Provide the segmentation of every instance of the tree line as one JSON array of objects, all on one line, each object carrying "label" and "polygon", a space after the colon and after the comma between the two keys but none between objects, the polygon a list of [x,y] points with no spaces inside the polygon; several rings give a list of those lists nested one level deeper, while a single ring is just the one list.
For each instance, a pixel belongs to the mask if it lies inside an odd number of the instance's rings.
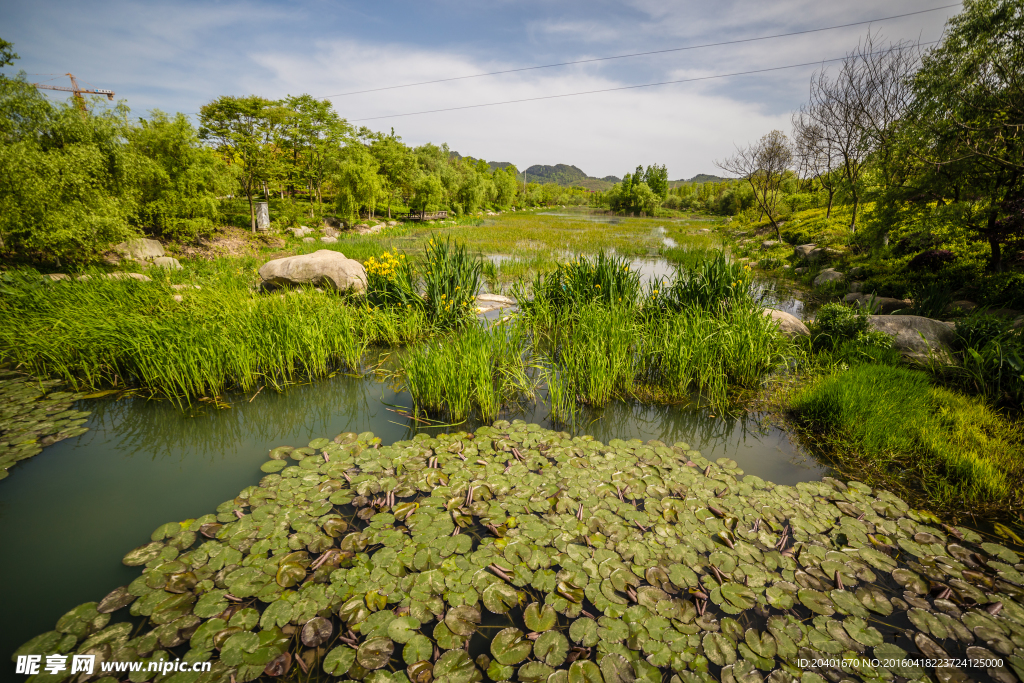
[{"label": "tree line", "polygon": [[[446,145],[409,146],[393,131],[382,133],[352,126],[326,101],[304,95],[272,100],[258,96],[220,97],[200,108],[197,126],[185,115],[153,111],[146,117],[134,117],[124,102],[108,108],[96,101],[89,110],[46,99],[22,74],[9,78],[0,71],[0,178],[0,251],[11,257],[67,262],[91,260],[115,243],[142,232],[173,240],[192,240],[224,222],[225,199],[235,197],[246,201],[249,228],[255,230],[255,203],[273,198],[284,199],[312,222],[329,215],[351,222],[378,215],[390,217],[397,211],[449,211],[459,216],[487,209],[589,203],[587,190],[529,183],[524,188],[513,165],[492,170],[488,162],[455,156]],[[18,57],[10,43],[0,40],[0,67],[13,65]]]}]

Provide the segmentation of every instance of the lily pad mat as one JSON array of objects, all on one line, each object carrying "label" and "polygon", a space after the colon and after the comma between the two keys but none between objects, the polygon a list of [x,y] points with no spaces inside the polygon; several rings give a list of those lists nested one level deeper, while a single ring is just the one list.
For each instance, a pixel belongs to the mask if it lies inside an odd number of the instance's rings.
[{"label": "lily pad mat", "polygon": [[[473,434],[423,435],[385,447],[373,434],[343,434],[298,448],[274,448],[263,480],[203,517],[166,523],[154,531],[151,542],[127,554],[125,564],[144,567],[139,578],[95,603],[81,604],[14,654],[93,654],[101,661],[166,660],[211,661],[210,672],[132,673],[133,679],[186,683],[267,679],[327,680],[336,677],[380,683],[469,683],[482,680],[569,683],[697,682],[892,680],[988,678],[1010,682],[1024,677],[1024,567],[1016,550],[911,509],[893,494],[834,479],[782,487],[742,473],[730,459],[709,462],[686,444],[613,440],[607,444],[518,422],[500,421]],[[914,662],[969,657],[981,668],[929,670]],[[832,669],[802,667],[801,661],[846,661]],[[70,673],[34,675],[33,681],[65,681]],[[111,616],[125,609],[140,622],[116,621]]]}]

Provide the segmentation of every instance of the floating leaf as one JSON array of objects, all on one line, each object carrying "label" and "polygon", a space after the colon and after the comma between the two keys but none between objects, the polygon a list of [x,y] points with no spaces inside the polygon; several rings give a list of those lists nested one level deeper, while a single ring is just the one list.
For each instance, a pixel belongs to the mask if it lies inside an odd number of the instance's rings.
[{"label": "floating leaf", "polygon": [[599,639],[598,634],[598,626],[597,622],[589,618],[584,617],[574,620],[570,626],[569,635],[572,640],[583,647],[592,647],[597,644]]},{"label": "floating leaf", "polygon": [[477,607],[469,605],[461,605],[448,611],[445,617],[445,625],[455,634],[461,636],[469,636],[475,631],[481,620],[481,615],[480,611]]},{"label": "floating leaf", "polygon": [[594,662],[589,660],[577,660],[570,666],[568,674],[568,683],[603,683],[603,681],[600,670]]},{"label": "floating leaf", "polygon": [[561,632],[549,630],[541,634],[534,644],[534,656],[539,660],[552,667],[558,667],[564,662],[567,656],[569,648],[569,642]]},{"label": "floating leaf", "polygon": [[524,621],[528,629],[535,632],[543,632],[551,630],[557,623],[557,615],[554,609],[549,605],[542,606],[538,603],[534,602],[526,606],[524,613]]},{"label": "floating leaf", "polygon": [[514,665],[526,659],[532,651],[532,642],[523,639],[523,634],[518,628],[510,627],[499,632],[491,642],[490,651],[495,660],[504,665]]},{"label": "floating leaf", "polygon": [[387,632],[390,639],[401,644],[407,644],[417,635],[416,631],[420,628],[420,621],[410,616],[401,616],[390,621]]},{"label": "floating leaf", "polygon": [[798,597],[801,603],[813,612],[827,616],[831,616],[835,611],[834,607],[828,596],[821,592],[809,589],[801,589],[798,593]]},{"label": "floating leaf", "polygon": [[371,638],[360,645],[356,655],[356,659],[359,665],[368,670],[380,669],[386,665],[392,656],[394,648],[394,643],[388,638]]},{"label": "floating leaf", "polygon": [[603,677],[605,683],[633,683],[636,677],[632,666],[622,655],[612,653],[605,656],[601,661],[600,667]]},{"label": "floating leaf", "polygon": [[736,661],[736,651],[733,643],[727,637],[720,633],[705,633],[702,643],[705,656],[712,662],[720,666],[731,664]]},{"label": "floating leaf", "polygon": [[333,626],[331,622],[321,617],[315,617],[304,624],[301,630],[301,639],[303,644],[311,648],[315,648],[320,646],[330,638],[333,632]]},{"label": "floating leaf", "polygon": [[483,592],[482,598],[485,606],[489,611],[499,614],[503,614],[507,612],[514,606],[518,604],[519,598],[517,591],[511,586],[503,582],[490,584]]},{"label": "floating leaf", "polygon": [[482,679],[482,674],[464,650],[449,650],[440,657],[433,668],[433,678],[438,683],[472,683]]},{"label": "floating leaf", "polygon": [[354,648],[343,645],[334,648],[328,653],[323,662],[323,667],[324,671],[331,675],[340,677],[345,675],[349,670],[355,661],[357,652]]}]

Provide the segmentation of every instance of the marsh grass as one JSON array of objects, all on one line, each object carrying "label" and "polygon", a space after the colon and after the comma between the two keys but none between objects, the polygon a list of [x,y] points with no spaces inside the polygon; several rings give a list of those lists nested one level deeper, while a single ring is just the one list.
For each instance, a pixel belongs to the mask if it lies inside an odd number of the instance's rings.
[{"label": "marsh grass", "polygon": [[444,416],[456,422],[465,421],[475,410],[484,421],[494,420],[504,405],[533,396],[533,383],[527,371],[529,360],[529,341],[524,329],[516,325],[495,325],[491,327],[475,323],[445,337],[435,338],[409,349],[400,362],[407,386],[417,410],[424,410],[433,415]]},{"label": "marsh grass", "polygon": [[[356,369],[368,344],[382,334],[365,332],[383,324],[380,314],[343,305],[341,297],[307,288],[283,294],[259,295],[239,277],[205,282],[201,289],[171,290],[167,276],[153,273],[158,279],[151,283],[105,278],[96,273],[86,281],[43,284],[35,272],[5,273],[1,309],[5,324],[0,330],[0,361],[42,376],[57,376],[80,388],[137,385],[177,401],[188,401],[197,396],[216,395],[229,389],[250,390],[261,384],[275,386],[305,378],[323,377],[338,368]],[[184,299],[179,303],[171,297],[178,292]]]},{"label": "marsh grass", "polygon": [[980,401],[931,385],[928,374],[917,370],[882,365],[866,364],[824,377],[796,392],[790,404],[801,424],[811,429],[829,453],[850,453],[893,478],[923,489],[930,499],[940,506],[975,505],[1003,505],[1021,502],[1020,480],[1024,472],[1024,435],[1019,427],[1006,421]]},{"label": "marsh grass", "polygon": [[619,256],[609,255],[602,249],[594,258],[578,257],[557,265],[553,272],[537,275],[532,284],[532,300],[521,283],[514,287],[515,297],[522,308],[543,307],[559,312],[597,301],[609,306],[634,306],[639,303],[642,289],[639,274],[632,269],[628,260]]}]

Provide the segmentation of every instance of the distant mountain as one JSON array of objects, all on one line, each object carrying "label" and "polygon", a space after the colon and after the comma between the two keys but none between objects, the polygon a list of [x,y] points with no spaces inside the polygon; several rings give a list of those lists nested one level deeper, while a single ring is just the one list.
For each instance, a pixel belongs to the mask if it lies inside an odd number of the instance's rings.
[{"label": "distant mountain", "polygon": [[[590,177],[578,167],[564,164],[554,165],[533,165],[526,169],[525,173],[529,182],[553,183],[566,187],[576,186],[598,191],[604,191],[609,189],[616,183],[622,182],[620,178],[611,175],[603,178]],[[492,162],[487,162],[492,170],[505,168],[513,164],[509,162]],[[471,157],[465,157],[454,151],[449,154],[454,159],[466,159],[474,163],[478,159]],[[518,176],[519,180],[523,181],[524,175],[521,171]]]},{"label": "distant mountain", "polygon": [[[578,167],[562,164],[555,165],[534,165],[525,170],[528,180],[543,183],[554,183],[565,187],[576,186],[597,191],[605,191],[621,180],[610,175],[603,178],[590,177]],[[522,174],[518,177],[523,178]]]},{"label": "distant mountain", "polygon": [[683,185],[692,184],[699,184],[711,182],[721,182],[729,179],[709,174],[698,174],[688,180],[684,180],[684,179],[669,181],[669,188],[675,188]]}]

